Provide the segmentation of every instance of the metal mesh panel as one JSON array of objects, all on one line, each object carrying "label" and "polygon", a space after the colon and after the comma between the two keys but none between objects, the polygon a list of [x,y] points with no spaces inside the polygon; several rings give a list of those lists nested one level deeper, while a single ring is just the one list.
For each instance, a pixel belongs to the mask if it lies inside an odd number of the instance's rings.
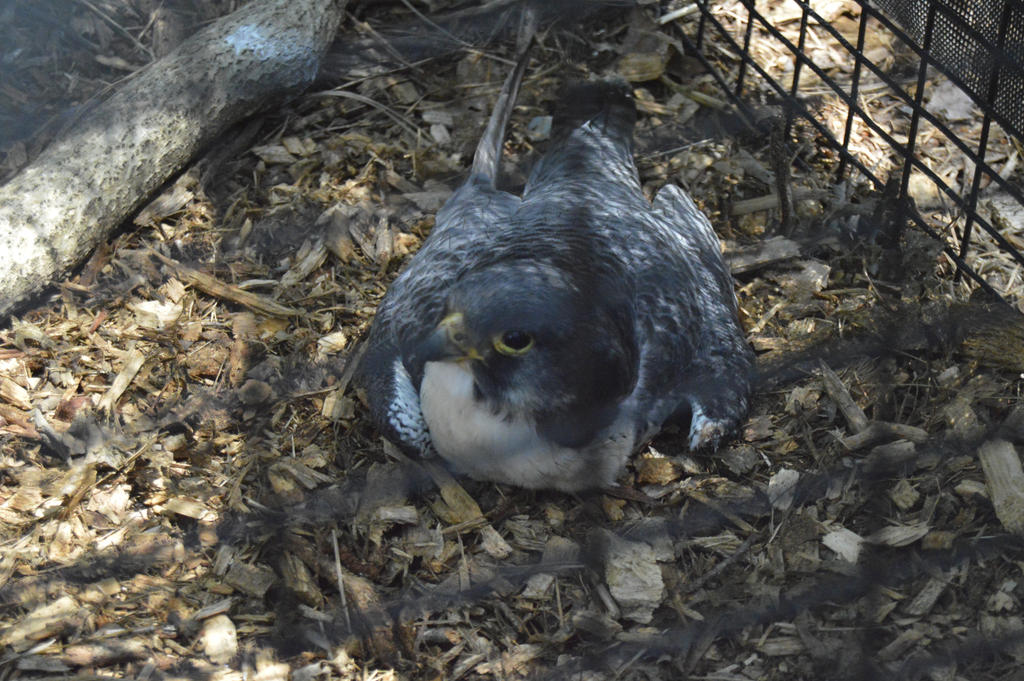
[{"label": "metal mesh panel", "polygon": [[[1024,193],[1018,171],[1009,170],[1003,156],[994,162],[991,147],[999,126],[1007,134],[1001,137],[1003,148],[1024,129],[1024,0],[851,0],[845,4],[805,0],[744,0],[734,3],[699,0],[700,21],[681,36],[749,120],[755,118],[755,99],[767,97],[809,124],[822,144],[834,150],[841,159],[837,181],[850,172],[862,177],[878,191],[895,183],[902,217],[945,244],[945,250],[960,272],[987,290],[1005,296],[1009,286],[1018,302],[1024,301],[1018,282],[1024,259],[1017,235],[1004,234],[996,212],[985,206],[994,194],[1007,201],[1018,220],[1024,213]],[[940,83],[946,80],[966,92],[980,114],[966,127],[930,107]],[[972,266],[981,233],[987,248],[997,250],[1015,273],[1003,277],[996,291],[983,267]],[[921,149],[937,142],[963,166],[955,177],[937,171]],[[844,111],[838,131],[815,107],[824,91],[832,95]],[[813,47],[828,42],[847,68],[824,68],[815,62]],[[942,205],[942,217],[907,200],[924,184]],[[793,70],[784,73],[758,61],[767,43],[777,63],[780,53],[792,60]],[[874,154],[856,148],[858,135],[870,135],[879,147]],[[885,34],[892,46],[881,54],[871,50],[872,38]],[[882,109],[870,103],[882,92],[893,104]],[[860,89],[870,87],[870,97]]]},{"label": "metal mesh panel", "polygon": [[878,0],[878,6],[897,21],[922,50],[926,47],[931,62],[960,84],[979,104],[990,108],[991,112],[1002,125],[1019,137],[1024,129],[1024,5],[1018,0]]}]

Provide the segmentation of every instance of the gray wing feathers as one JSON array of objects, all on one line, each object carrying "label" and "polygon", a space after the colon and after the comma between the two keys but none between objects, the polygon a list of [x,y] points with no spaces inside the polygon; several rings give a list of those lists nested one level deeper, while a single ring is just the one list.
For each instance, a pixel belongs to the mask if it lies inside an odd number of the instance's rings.
[{"label": "gray wing feathers", "polygon": [[665,185],[657,194],[653,203],[653,210],[659,213],[672,225],[676,228],[680,236],[706,252],[718,254],[721,250],[719,239],[706,215],[698,208],[690,196],[676,185]]},{"label": "gray wing feathers", "polygon": [[[738,314],[733,280],[721,255],[720,242],[709,221],[685,192],[677,186],[667,185],[659,191],[652,206],[653,218],[672,234],[682,253],[675,270],[676,278],[652,289],[658,292],[649,305],[653,324],[661,330],[655,335],[661,339],[674,337],[674,352],[654,343],[646,357],[649,395],[654,399],[649,405],[649,428],[658,429],[663,421],[689,411],[692,416],[690,441],[692,446],[714,445],[723,433],[733,429],[745,415],[753,368],[753,355],[737,321]],[[657,357],[662,352],[674,359],[685,369],[667,378],[657,376],[658,366],[663,372],[665,359]]]}]

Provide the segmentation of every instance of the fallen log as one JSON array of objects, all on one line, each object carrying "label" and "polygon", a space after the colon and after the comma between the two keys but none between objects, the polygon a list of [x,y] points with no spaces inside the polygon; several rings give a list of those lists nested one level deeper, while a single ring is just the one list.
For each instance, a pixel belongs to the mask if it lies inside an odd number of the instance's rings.
[{"label": "fallen log", "polygon": [[232,124],[307,88],[315,79],[324,52],[334,37],[346,0],[256,0],[195,34],[166,56],[143,69],[78,124],[52,143],[36,160],[0,188],[0,320],[6,317],[17,305],[71,270],[214,138]]}]

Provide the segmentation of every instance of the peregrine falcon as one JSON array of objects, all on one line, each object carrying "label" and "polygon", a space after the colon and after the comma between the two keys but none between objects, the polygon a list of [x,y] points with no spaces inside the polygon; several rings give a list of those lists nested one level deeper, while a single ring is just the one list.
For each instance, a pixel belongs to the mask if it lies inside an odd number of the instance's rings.
[{"label": "peregrine falcon", "polygon": [[643,195],[632,155],[636,111],[628,86],[620,81],[584,82],[568,92],[555,120],[551,146],[533,168],[521,197],[495,188],[504,135],[528,59],[522,55],[506,82],[477,150],[469,178],[440,209],[430,236],[387,292],[370,329],[356,378],[366,389],[371,417],[383,434],[409,453],[441,456],[452,468],[475,478],[527,487],[574,491],[611,485],[630,455],[671,422],[688,429],[690,448],[713,448],[738,425],[747,409],[754,358],[738,322],[733,282],[709,221],[680,187],[664,186],[651,204]]}]

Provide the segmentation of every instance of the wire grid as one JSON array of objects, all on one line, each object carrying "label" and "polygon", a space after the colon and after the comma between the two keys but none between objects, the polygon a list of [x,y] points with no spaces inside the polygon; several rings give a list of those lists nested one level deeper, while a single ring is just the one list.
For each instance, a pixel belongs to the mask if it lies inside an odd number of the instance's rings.
[{"label": "wire grid", "polygon": [[[730,3],[730,11],[742,10],[742,31],[727,27],[719,17],[723,1],[697,0],[700,19],[681,32],[682,39],[749,121],[755,116],[746,94],[755,76],[791,114],[802,117],[840,157],[836,181],[842,181],[853,168],[881,192],[889,180],[898,180],[900,216],[943,243],[945,251],[961,272],[993,294],[1000,295],[967,259],[976,225],[1020,268],[1024,268],[1024,254],[978,211],[983,186],[994,185],[1024,209],[1024,190],[991,166],[987,159],[993,123],[1020,139],[1020,114],[1024,107],[1024,66],[1019,55],[1024,49],[1024,0],[979,0],[965,3],[960,0],[881,0],[890,11],[904,6],[905,13],[893,12],[907,27],[896,23],[871,0],[849,0],[848,5],[858,10],[856,38],[853,42],[813,7],[836,4],[801,0],[747,0]],[[982,112],[981,129],[976,139],[967,139],[926,107],[923,97],[936,71],[969,95]],[[965,181],[958,184],[936,172],[921,156],[918,147],[924,125],[965,157]],[[906,139],[899,139],[886,121],[878,120],[860,99],[866,77],[885,88],[906,118]],[[923,176],[946,201],[957,219],[936,228],[908,198],[914,175]],[[916,63],[906,78],[865,49],[867,31],[886,31]],[[806,53],[810,25],[816,26],[816,39],[823,33],[853,65],[848,74],[829,74]],[[807,82],[834,94],[846,113],[842,132],[830,130],[810,103]],[[766,37],[792,60],[793,68],[781,77],[774,76],[754,57],[752,40]],[[865,126],[886,147],[892,169],[886,177],[876,161],[850,146],[856,126]],[[795,43],[775,25],[769,15],[778,16],[782,7],[799,11],[799,30]],[[715,63],[705,51],[712,41],[734,52],[734,64],[720,59],[722,50],[715,52]]]}]

